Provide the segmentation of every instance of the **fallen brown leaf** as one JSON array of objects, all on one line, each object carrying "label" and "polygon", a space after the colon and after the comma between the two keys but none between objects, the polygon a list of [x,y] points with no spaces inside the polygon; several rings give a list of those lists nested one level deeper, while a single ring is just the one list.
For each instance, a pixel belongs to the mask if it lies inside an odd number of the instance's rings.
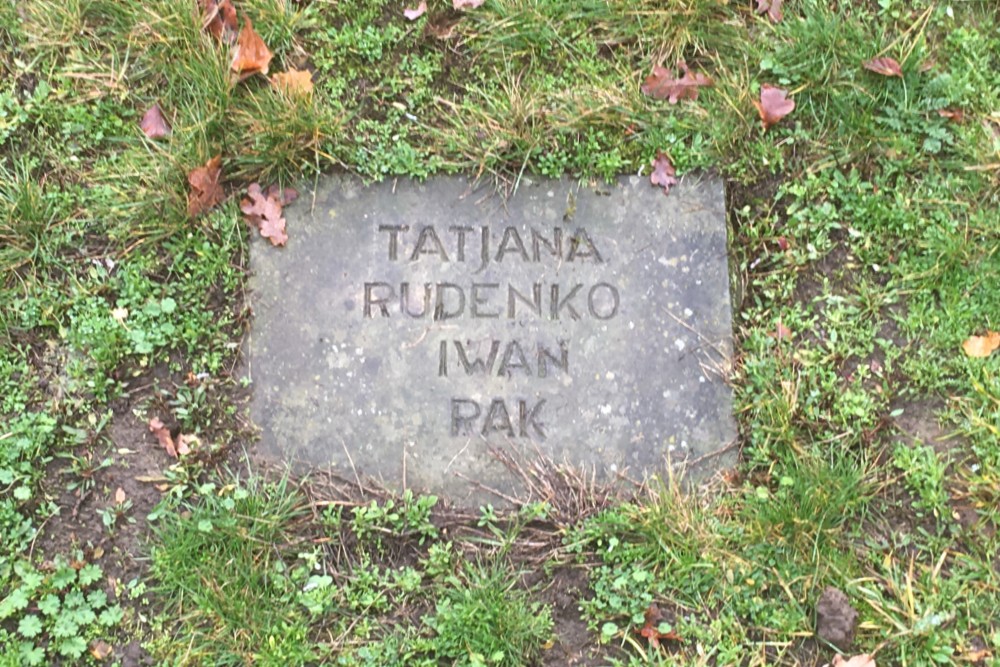
[{"label": "fallen brown leaf", "polygon": [[112,655],[113,651],[112,646],[103,640],[96,640],[91,643],[89,649],[91,655],[98,661],[103,661]]},{"label": "fallen brown leaf", "polygon": [[126,502],[127,498],[126,494],[123,488],[118,487],[115,493],[115,502],[120,505]]},{"label": "fallen brown leaf", "polygon": [[701,73],[692,72],[684,60],[679,60],[676,65],[682,77],[674,78],[671,71],[659,65],[654,65],[652,74],[646,78],[640,88],[641,92],[656,99],[667,99],[672,105],[683,99],[697,100],[699,87],[711,86],[713,82],[711,78]]},{"label": "fallen brown leaf", "polygon": [[427,5],[426,0],[421,0],[417,7],[412,9],[404,9],[403,13],[405,18],[411,21],[415,20],[427,12]]},{"label": "fallen brown leaf", "polygon": [[484,4],[485,0],[453,0],[453,9],[477,8],[483,4]]},{"label": "fallen brown leaf", "polygon": [[962,109],[954,108],[944,108],[937,111],[940,117],[944,118],[957,123],[962,123],[964,120],[964,112]]},{"label": "fallen brown leaf", "polygon": [[222,201],[224,193],[220,183],[221,175],[221,156],[214,156],[205,165],[194,169],[188,174],[188,181],[191,187],[188,197],[188,215],[193,218],[207,211]]},{"label": "fallen brown leaf", "polygon": [[148,422],[148,427],[157,439],[161,447],[173,458],[178,458],[178,453],[169,430],[158,417],[154,417]]},{"label": "fallen brown leaf", "polygon": [[964,342],[962,346],[967,356],[975,358],[984,358],[990,356],[1000,345],[1000,332],[989,331],[983,336],[971,336]]},{"label": "fallen brown leaf", "polygon": [[159,105],[155,104],[147,110],[140,122],[140,128],[149,139],[156,139],[163,138],[169,136],[171,129],[166,120]]},{"label": "fallen brown leaf", "polygon": [[254,31],[251,20],[245,16],[243,29],[239,33],[231,67],[232,71],[236,73],[241,81],[257,73],[267,74],[269,63],[273,56],[261,37]]},{"label": "fallen brown leaf", "polygon": [[277,73],[271,76],[270,81],[275,88],[284,94],[291,97],[293,96],[310,97],[313,91],[314,85],[312,79],[312,73],[307,70],[303,70],[289,69],[288,71]]},{"label": "fallen brown leaf", "polygon": [[666,640],[678,642],[683,641],[682,637],[674,631],[662,632],[659,631],[659,625],[663,619],[662,613],[655,603],[651,603],[644,614],[645,625],[640,629],[639,634],[648,640],[649,644],[654,648],[659,648],[660,644],[660,640]]},{"label": "fallen brown leaf", "polygon": [[795,108],[794,100],[787,99],[787,91],[768,84],[762,84],[760,94],[760,100],[753,100],[765,129],[769,128],[778,122]]},{"label": "fallen brown leaf", "polygon": [[900,64],[895,59],[888,57],[881,57],[866,61],[863,65],[865,69],[886,76],[891,76],[902,77],[903,75]]},{"label": "fallen brown leaf", "polygon": [[242,199],[240,207],[245,216],[247,222],[258,229],[262,237],[268,238],[273,246],[283,246],[287,241],[286,222],[282,215],[283,198],[276,192],[269,189],[265,194],[258,183],[253,183],[248,187],[247,198]]},{"label": "fallen brown leaf", "polygon": [[781,5],[782,7],[783,0],[757,0],[757,6],[756,10],[758,14],[766,12],[771,21],[775,23],[780,22],[782,19]]},{"label": "fallen brown leaf", "polygon": [[652,185],[662,187],[665,195],[668,195],[670,187],[677,184],[676,174],[675,169],[667,155],[659,150],[653,162],[653,170],[650,176],[650,181]]},{"label": "fallen brown leaf", "polygon": [[877,667],[874,659],[867,654],[860,654],[845,660],[841,655],[836,655],[830,667]]},{"label": "fallen brown leaf", "polygon": [[203,13],[203,29],[210,33],[216,40],[229,44],[233,43],[237,37],[238,27],[237,16],[235,8],[230,0],[200,0]]}]

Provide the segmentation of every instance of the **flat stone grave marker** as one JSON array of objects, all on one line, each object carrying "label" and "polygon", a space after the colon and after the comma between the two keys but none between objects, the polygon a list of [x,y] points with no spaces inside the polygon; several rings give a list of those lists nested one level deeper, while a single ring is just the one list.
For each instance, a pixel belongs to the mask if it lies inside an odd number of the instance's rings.
[{"label": "flat stone grave marker", "polygon": [[624,177],[611,186],[583,187],[568,181],[523,179],[509,200],[457,177],[436,177],[423,182],[399,180],[366,186],[352,177],[326,177],[285,210],[289,239],[283,249],[256,238],[251,250],[253,323],[250,339],[253,419],[260,427],[264,455],[298,464],[330,466],[347,479],[372,477],[397,490],[403,486],[444,494],[455,502],[489,500],[489,489],[516,494],[518,481],[490,452],[507,447],[517,456],[542,456],[591,471],[604,480],[664,471],[668,462],[700,462],[707,471],[732,462],[735,433],[730,390],[723,379],[731,359],[731,317],[723,191],[719,180],[687,178],[666,196],[645,178]]}]

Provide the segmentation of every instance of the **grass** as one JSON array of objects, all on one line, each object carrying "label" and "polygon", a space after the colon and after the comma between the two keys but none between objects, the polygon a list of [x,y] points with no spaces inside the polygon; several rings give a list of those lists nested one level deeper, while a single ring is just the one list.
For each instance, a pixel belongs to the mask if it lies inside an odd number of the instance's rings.
[{"label": "grass", "polygon": [[[288,96],[257,76],[236,84],[229,71],[231,51],[204,33],[192,0],[0,0],[0,666],[91,660],[99,640],[115,646],[113,661],[129,664],[122,647],[135,638],[157,660],[172,664],[512,665],[559,664],[555,651],[568,627],[555,589],[574,572],[586,572],[585,589],[569,589],[589,634],[580,646],[617,665],[824,664],[835,651],[814,637],[816,600],[827,585],[843,590],[861,615],[854,651],[874,651],[879,665],[994,664],[1000,652],[997,510],[1000,493],[1000,357],[968,358],[960,349],[966,337],[1000,328],[1000,169],[1000,17],[989,3],[794,1],[775,24],[743,4],[717,0],[633,1],[493,0],[464,13],[432,0],[426,16],[409,23],[396,0],[247,0],[238,4],[275,54],[271,72],[308,67],[316,83],[312,95]],[[245,301],[247,234],[237,204],[249,182],[290,184],[326,171],[348,170],[369,179],[457,172],[482,176],[508,192],[526,172],[596,181],[647,170],[657,151],[667,152],[680,173],[713,168],[728,182],[737,351],[733,375],[742,463],[704,495],[653,484],[635,499],[569,518],[557,508],[458,514],[429,497],[359,498],[322,494],[322,484],[219,469],[229,450],[247,441],[235,364],[249,314]],[[162,416],[204,443],[197,456],[152,472],[133,456],[152,416]],[[656,62],[672,68],[680,58],[715,80],[696,100],[673,105],[643,96],[638,88]],[[195,221],[187,216],[187,172],[221,154],[228,201]],[[765,133],[751,103],[764,82],[790,90],[796,110]],[[683,641],[652,647],[639,633],[654,602]],[[165,140],[146,140],[137,122],[155,101],[173,128]],[[876,55],[897,58],[903,77],[881,77],[862,66]],[[159,490],[114,501],[116,488],[138,477]],[[148,553],[147,565],[131,566],[130,552]],[[937,112],[962,110],[960,122]]]}]

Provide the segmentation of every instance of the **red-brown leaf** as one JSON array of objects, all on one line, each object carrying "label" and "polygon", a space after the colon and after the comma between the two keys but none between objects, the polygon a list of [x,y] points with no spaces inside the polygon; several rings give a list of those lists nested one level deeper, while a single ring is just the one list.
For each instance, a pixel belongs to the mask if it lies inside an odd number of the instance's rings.
[{"label": "red-brown leaf", "polygon": [[964,112],[962,109],[954,108],[946,108],[942,109],[939,109],[937,113],[941,117],[957,123],[962,123],[964,120]]},{"label": "red-brown leaf", "polygon": [[794,100],[787,99],[787,91],[768,84],[762,84],[760,94],[760,100],[753,100],[765,129],[769,128],[778,122],[795,108]]},{"label": "red-brown leaf", "polygon": [[676,174],[675,169],[667,155],[659,150],[653,162],[653,170],[650,176],[650,181],[652,185],[662,187],[665,195],[668,195],[670,187],[677,184]]},{"label": "red-brown leaf", "polygon": [[237,37],[238,27],[237,16],[235,8],[230,0],[200,0],[203,12],[203,29],[210,33],[216,40],[229,44],[233,44]]},{"label": "red-brown leaf", "polygon": [[149,420],[148,426],[149,430],[154,434],[160,444],[172,458],[178,458],[178,452],[169,430],[157,416]]},{"label": "red-brown leaf", "polygon": [[427,10],[427,4],[426,0],[421,0],[417,7],[412,9],[407,8],[403,10],[404,17],[408,20],[413,21],[423,15]]},{"label": "red-brown leaf", "polygon": [[232,71],[239,75],[240,81],[257,73],[267,74],[269,64],[273,55],[261,38],[254,30],[249,18],[245,17],[244,27],[239,33],[231,67]]},{"label": "red-brown leaf", "polygon": [[895,59],[887,57],[880,57],[866,61],[863,65],[865,69],[886,76],[891,76],[902,77],[903,73],[900,65]]},{"label": "red-brown leaf", "polygon": [[683,641],[682,637],[674,631],[660,632],[658,628],[663,618],[662,614],[658,607],[655,603],[651,603],[644,614],[645,625],[638,631],[641,636],[647,639],[652,647],[658,648],[660,644],[660,640],[666,640],[679,642]]},{"label": "red-brown leaf", "polygon": [[659,65],[654,65],[652,74],[646,78],[640,89],[641,92],[656,99],[667,99],[672,105],[683,99],[697,100],[699,87],[711,86],[713,82],[711,78],[703,74],[692,72],[683,59],[677,62],[678,71],[683,75],[679,78],[674,78],[671,71]]},{"label": "red-brown leaf", "polygon": [[782,19],[781,5],[782,7],[783,0],[757,0],[757,13],[762,13],[766,12],[771,21],[775,23],[780,22]]},{"label": "red-brown leaf", "polygon": [[140,123],[140,128],[149,139],[157,139],[166,137],[170,134],[171,128],[167,123],[158,104],[155,104],[146,111]]},{"label": "red-brown leaf", "polygon": [[485,0],[453,0],[453,9],[477,8],[483,4],[484,4]]},{"label": "red-brown leaf", "polygon": [[273,246],[282,246],[287,242],[286,221],[282,216],[283,194],[269,188],[267,194],[263,191],[258,183],[252,183],[248,188],[248,197],[241,200],[241,210],[244,214],[247,222],[258,229],[263,237],[268,238]]},{"label": "red-brown leaf", "polygon": [[188,197],[188,213],[191,218],[196,217],[207,211],[222,201],[224,193],[220,183],[221,175],[221,156],[214,156],[204,166],[198,167],[191,171],[188,176],[188,181],[191,187]]}]

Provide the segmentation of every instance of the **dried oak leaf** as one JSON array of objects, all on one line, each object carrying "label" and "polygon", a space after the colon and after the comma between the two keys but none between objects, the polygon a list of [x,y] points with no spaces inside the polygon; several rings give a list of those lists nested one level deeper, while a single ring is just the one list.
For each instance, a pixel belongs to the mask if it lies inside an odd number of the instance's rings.
[{"label": "dried oak leaf", "polygon": [[292,97],[296,96],[307,97],[311,96],[314,87],[312,79],[312,73],[307,70],[298,70],[293,68],[287,71],[274,74],[270,79],[271,85],[281,92],[288,96]]},{"label": "dried oak leaf", "polygon": [[237,14],[231,0],[200,0],[203,13],[203,29],[208,32],[218,41],[229,44],[234,43],[237,37],[238,27]]},{"label": "dried oak leaf", "polygon": [[756,0],[757,4],[756,11],[759,15],[766,12],[771,21],[776,23],[782,21],[782,16],[781,7],[784,0]]},{"label": "dried oak leaf", "polygon": [[453,0],[453,9],[477,8],[484,4],[485,0]]},{"label": "dried oak leaf", "polygon": [[269,64],[273,56],[261,37],[255,32],[249,18],[245,17],[244,26],[238,36],[231,67],[232,71],[238,75],[241,81],[257,73],[267,74]]},{"label": "dried oak leaf", "polygon": [[757,109],[765,129],[769,128],[778,122],[795,108],[794,100],[787,99],[787,91],[768,84],[762,84],[760,94],[760,100],[752,100]]},{"label": "dried oak leaf", "polygon": [[143,116],[140,122],[140,128],[147,137],[151,139],[157,139],[169,136],[171,129],[166,120],[158,103],[148,109]]},{"label": "dried oak leaf", "polygon": [[413,21],[422,16],[427,10],[427,4],[426,0],[421,0],[417,7],[412,9],[404,9],[403,14],[406,19],[410,21]]},{"label": "dried oak leaf", "polygon": [[193,218],[207,211],[222,201],[224,193],[220,183],[221,175],[221,156],[214,156],[205,165],[194,169],[188,175],[188,181],[191,187],[188,197],[188,215]]},{"label": "dried oak leaf", "polygon": [[104,661],[112,655],[113,651],[112,646],[103,640],[96,640],[90,643],[89,650],[90,654],[98,661]]},{"label": "dried oak leaf", "polygon": [[660,624],[663,619],[662,613],[655,603],[651,603],[645,613],[645,625],[640,629],[639,634],[647,639],[650,645],[654,648],[658,648],[660,644],[660,640],[683,641],[681,636],[671,629],[662,633],[659,629]]},{"label": "dried oak leaf", "polygon": [[863,63],[864,68],[870,71],[886,76],[891,76],[902,77],[903,73],[900,65],[895,59],[887,57],[880,57],[869,60]]},{"label": "dried oak leaf", "polygon": [[990,356],[1000,345],[1000,332],[989,331],[983,336],[971,336],[964,342],[962,346],[967,356],[975,358],[984,358]]},{"label": "dried oak leaf", "polygon": [[261,236],[269,239],[273,246],[283,246],[287,242],[286,221],[282,215],[282,198],[270,189],[266,194],[257,183],[252,183],[248,188],[248,197],[242,200],[240,208],[249,224],[259,229]]},{"label": "dried oak leaf", "polygon": [[697,100],[699,87],[711,86],[713,82],[711,78],[701,73],[692,72],[684,60],[678,60],[677,65],[678,69],[681,74],[681,78],[674,78],[671,71],[659,65],[654,65],[652,74],[646,78],[640,88],[641,92],[656,99],[667,99],[672,105],[683,99]]},{"label": "dried oak leaf", "polygon": [[676,174],[675,169],[667,155],[659,150],[653,162],[653,170],[650,176],[650,181],[652,185],[662,187],[665,195],[668,195],[670,187],[677,184]]}]

